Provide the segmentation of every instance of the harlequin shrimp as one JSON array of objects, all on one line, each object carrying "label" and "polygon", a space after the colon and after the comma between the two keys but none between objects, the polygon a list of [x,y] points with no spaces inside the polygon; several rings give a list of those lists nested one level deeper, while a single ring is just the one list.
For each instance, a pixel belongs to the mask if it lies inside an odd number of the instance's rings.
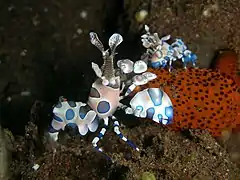
[{"label": "harlequin shrimp", "polygon": [[[141,36],[142,45],[146,48],[147,48],[147,52],[143,55],[145,55],[144,60],[145,58],[151,62],[151,66],[154,68],[158,68],[161,67],[165,68],[169,62],[170,67],[174,58],[173,53],[174,55],[174,51],[173,49],[166,41],[170,39],[170,35],[165,36],[160,39],[157,33],[152,34],[149,32],[149,28],[146,24],[145,27],[145,29],[147,33]],[[169,69],[170,72],[170,68]]]},{"label": "harlequin shrimp", "polygon": [[188,68],[187,67],[187,63],[192,63],[193,67],[196,67],[197,56],[189,50],[188,51],[187,47],[184,42],[180,39],[176,39],[174,43],[171,44],[171,46],[174,50],[174,60],[179,59],[181,59],[183,63],[184,69]]},{"label": "harlequin shrimp", "polygon": [[164,37],[160,39],[157,33],[150,34],[152,33],[149,32],[149,28],[146,24],[145,26],[145,30],[147,33],[141,36],[142,45],[147,49],[146,53],[141,58],[146,60],[144,61],[150,61],[153,68],[158,68],[160,67],[165,68],[169,62],[169,71],[171,71],[173,61],[180,59],[182,60],[185,69],[186,69],[187,63],[191,62],[195,68],[196,64],[197,56],[189,50],[188,51],[187,47],[181,39],[176,39],[171,45],[166,42],[170,39],[170,35]]},{"label": "harlequin shrimp", "polygon": [[122,35],[115,33],[109,39],[109,45],[110,49],[104,50],[104,48],[96,33],[92,32],[91,31],[90,36],[91,43],[97,47],[101,51],[104,62],[101,68],[96,64],[92,62],[92,67],[97,77],[96,81],[92,85],[87,103],[66,101],[68,100],[61,98],[57,105],[54,106],[53,111],[53,119],[49,130],[49,134],[55,142],[58,140],[58,135],[60,130],[64,130],[66,125],[74,127],[77,126],[80,135],[85,135],[89,132],[94,132],[98,129],[99,123],[102,120],[104,124],[99,133],[92,141],[92,146],[100,152],[104,150],[98,146],[98,142],[103,138],[108,127],[110,120],[113,121],[114,131],[118,137],[124,141],[133,148],[139,152],[139,148],[122,134],[120,130],[118,121],[114,114],[117,109],[124,109],[126,114],[132,114],[138,117],[147,117],[159,123],[168,124],[172,122],[173,114],[173,110],[171,101],[166,93],[157,88],[149,88],[140,92],[134,96],[130,103],[131,108],[123,104],[119,101],[127,96],[139,85],[143,85],[156,78],[156,75],[150,72],[146,72],[146,64],[140,61],[134,63],[129,60],[122,60],[117,63],[123,74],[144,72],[141,74],[134,75],[131,80],[132,84],[127,89],[126,93],[122,95],[126,84],[120,80],[120,76],[116,76],[116,74],[113,63],[116,53],[116,48],[123,40]]}]

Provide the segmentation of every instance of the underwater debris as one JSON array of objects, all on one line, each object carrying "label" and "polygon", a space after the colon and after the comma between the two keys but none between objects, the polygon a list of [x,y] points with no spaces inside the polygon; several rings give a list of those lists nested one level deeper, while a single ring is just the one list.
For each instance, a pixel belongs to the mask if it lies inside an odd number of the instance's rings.
[{"label": "underwater debris", "polygon": [[[230,78],[223,76],[220,72],[204,69],[197,69],[191,68],[186,71],[182,69],[176,70],[175,73],[170,73],[166,70],[162,69],[157,70],[153,69],[149,69],[149,71],[157,75],[157,78],[147,84],[140,87],[136,88],[135,93],[146,88],[163,87],[164,91],[168,94],[171,99],[174,109],[174,115],[173,124],[168,126],[169,127],[174,130],[191,129],[199,129],[208,130],[213,137],[221,136],[221,132],[224,130],[233,128],[240,124],[240,115],[239,111],[240,107],[240,95],[237,84]],[[172,88],[172,87],[174,87],[174,92]]]},{"label": "underwater debris", "polygon": [[218,56],[216,64],[214,68],[222,73],[224,73],[234,79],[234,80],[238,85],[240,88],[240,69],[238,65],[238,57],[236,53],[233,51],[228,50],[224,51],[220,51]]}]

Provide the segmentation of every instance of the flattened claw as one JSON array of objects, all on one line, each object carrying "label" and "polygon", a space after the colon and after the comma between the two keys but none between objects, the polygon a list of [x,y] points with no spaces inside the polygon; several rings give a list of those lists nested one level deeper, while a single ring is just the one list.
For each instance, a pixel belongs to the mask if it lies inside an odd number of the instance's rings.
[{"label": "flattened claw", "polygon": [[134,73],[138,74],[141,73],[142,73],[148,70],[146,69],[148,68],[146,63],[144,61],[140,60],[139,60],[135,62],[134,65],[133,70],[134,68],[133,72],[134,70]]},{"label": "flattened claw", "polygon": [[143,85],[147,83],[148,81],[147,77],[146,77],[142,75],[135,75],[132,79],[134,84],[137,86],[139,85]]},{"label": "flattened claw", "polygon": [[153,73],[149,72],[146,72],[141,75],[145,76],[148,80],[149,81],[150,81],[158,77],[157,76],[157,75]]},{"label": "flattened claw", "polygon": [[127,59],[121,59],[123,60],[118,60],[117,65],[123,72],[123,73],[127,74],[132,72],[133,70],[133,64],[134,64],[131,60]]}]

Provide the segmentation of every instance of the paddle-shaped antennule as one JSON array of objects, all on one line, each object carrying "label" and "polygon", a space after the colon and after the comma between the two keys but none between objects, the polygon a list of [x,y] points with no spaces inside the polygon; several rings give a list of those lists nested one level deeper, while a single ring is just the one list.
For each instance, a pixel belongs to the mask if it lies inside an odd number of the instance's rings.
[{"label": "paddle-shaped antennule", "polygon": [[104,47],[102,43],[99,39],[97,34],[93,32],[90,32],[89,34],[91,43],[97,47],[103,54],[104,51]]},{"label": "paddle-shaped antennule", "polygon": [[115,71],[113,63],[113,60],[116,53],[115,52],[117,46],[123,41],[123,37],[119,34],[118,33],[114,33],[109,39],[109,46],[111,50],[111,54],[107,53],[106,57],[105,55],[104,57],[103,55],[104,63],[102,67],[103,76],[110,82],[114,82],[115,76]]},{"label": "paddle-shaped antennule", "polygon": [[[91,43],[97,47],[102,53],[103,58],[104,62],[100,70],[97,64],[93,63],[92,62],[92,67],[95,72],[97,76],[103,80],[104,85],[108,85],[109,83],[107,82],[112,82],[113,85],[115,82],[115,70],[113,64],[113,60],[115,55],[116,55],[115,51],[117,46],[123,41],[123,37],[119,34],[118,33],[114,33],[109,39],[109,46],[111,50],[111,54],[107,51],[109,50],[104,50],[104,47],[102,43],[99,39],[97,34],[93,32],[90,32],[89,34]],[[106,82],[108,83],[105,83]]]},{"label": "paddle-shaped antennule", "polygon": [[123,37],[119,34],[118,33],[114,33],[109,39],[109,46],[111,50],[111,54],[114,55],[115,55],[115,51],[117,46],[123,41]]}]

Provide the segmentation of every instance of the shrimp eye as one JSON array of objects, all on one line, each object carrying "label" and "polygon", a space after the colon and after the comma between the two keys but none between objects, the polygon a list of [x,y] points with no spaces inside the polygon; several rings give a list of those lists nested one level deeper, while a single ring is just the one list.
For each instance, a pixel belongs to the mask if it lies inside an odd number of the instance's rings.
[{"label": "shrimp eye", "polygon": [[88,96],[96,98],[100,98],[100,94],[96,88],[92,87],[90,91],[90,95]]}]

